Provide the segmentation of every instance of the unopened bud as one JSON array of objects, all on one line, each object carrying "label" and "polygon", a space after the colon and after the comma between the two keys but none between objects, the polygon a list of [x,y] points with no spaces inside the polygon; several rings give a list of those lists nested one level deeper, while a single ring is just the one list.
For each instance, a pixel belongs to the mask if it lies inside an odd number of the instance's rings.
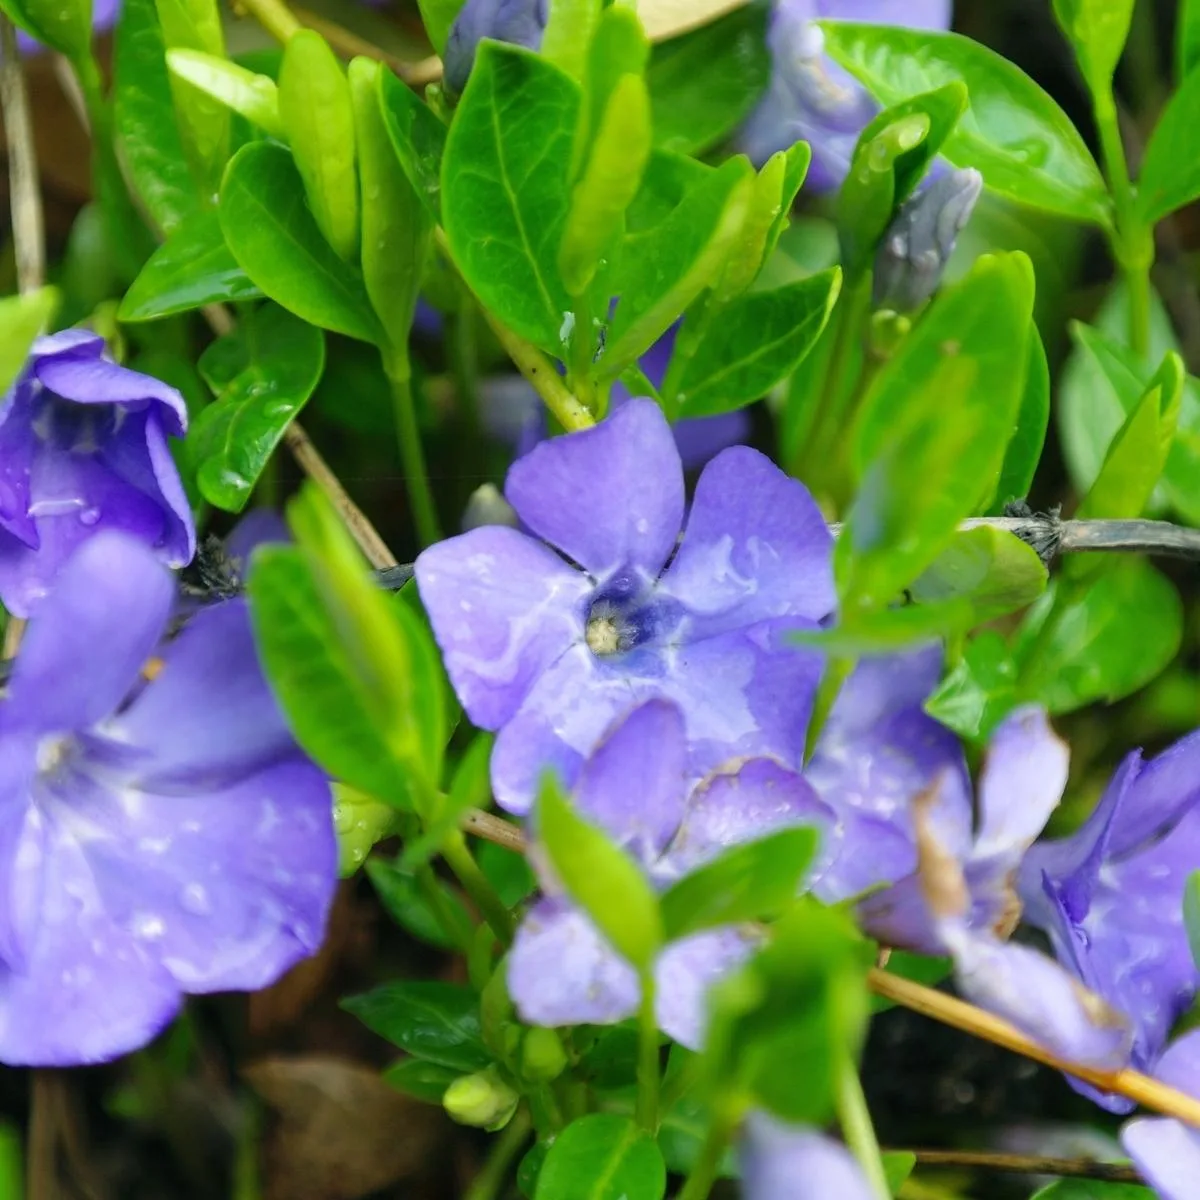
[{"label": "unopened bud", "polygon": [[521,1073],[524,1078],[536,1083],[548,1082],[558,1077],[567,1066],[567,1058],[560,1035],[554,1030],[542,1027],[533,1027],[526,1031],[521,1050]]},{"label": "unopened bud", "polygon": [[938,288],[958,235],[965,226],[982,189],[983,178],[977,170],[965,169],[943,174],[904,204],[885,233],[875,259],[873,294],[874,307],[903,313],[913,311],[931,297]]},{"label": "unopened bud", "polygon": [[479,42],[485,37],[535,50],[539,49],[548,17],[549,0],[467,0],[451,28],[443,57],[443,82],[451,94],[461,93],[471,72]]},{"label": "unopened bud", "polygon": [[461,1124],[495,1131],[505,1126],[512,1117],[521,1097],[500,1075],[494,1066],[483,1071],[456,1079],[448,1087],[443,1098],[444,1109],[451,1118]]},{"label": "unopened bud", "polygon": [[475,490],[468,500],[462,519],[462,532],[468,532],[479,527],[496,525],[518,528],[520,524],[516,511],[494,484],[486,483]]}]

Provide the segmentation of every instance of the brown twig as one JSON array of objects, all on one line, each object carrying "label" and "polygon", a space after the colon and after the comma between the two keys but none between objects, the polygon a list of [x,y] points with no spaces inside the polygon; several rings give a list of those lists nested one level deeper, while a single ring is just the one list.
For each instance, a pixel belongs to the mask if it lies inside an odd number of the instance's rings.
[{"label": "brown twig", "polygon": [[514,823],[478,809],[470,809],[463,822],[464,831],[518,853],[525,853],[528,846],[527,838],[522,830]]},{"label": "brown twig", "polygon": [[1100,1181],[1142,1183],[1142,1178],[1134,1168],[1128,1165],[1081,1158],[1066,1159],[1043,1156],[971,1151],[914,1149],[906,1152],[914,1154],[918,1166],[963,1168],[1016,1174],[1051,1175],[1066,1178],[1086,1178]]},{"label": "brown twig", "polygon": [[44,224],[30,104],[14,27],[7,17],[0,15],[0,95],[7,146],[12,227],[14,239],[19,292],[26,293],[39,289],[45,280]]},{"label": "brown twig", "polygon": [[370,41],[334,22],[305,8],[293,5],[290,10],[302,25],[321,34],[335,51],[345,58],[363,56],[388,65],[406,83],[415,89],[442,78],[442,62],[435,54],[417,61],[407,61],[384,50]]}]

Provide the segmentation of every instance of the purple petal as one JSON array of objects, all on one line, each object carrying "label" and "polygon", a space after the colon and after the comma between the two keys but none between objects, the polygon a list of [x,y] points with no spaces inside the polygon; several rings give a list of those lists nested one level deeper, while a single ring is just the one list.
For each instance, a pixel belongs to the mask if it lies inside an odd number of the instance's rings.
[{"label": "purple petal", "polygon": [[662,591],[677,598],[695,617],[696,637],[708,636],[764,620],[791,615],[817,621],[832,613],[836,601],[831,564],[832,540],[822,515],[804,486],[789,478],[759,452],[745,447],[734,447],[721,453],[706,467],[699,480],[682,544],[662,583]]},{"label": "purple petal", "polygon": [[659,699],[640,705],[611,728],[583,766],[573,799],[581,813],[596,822],[620,845],[628,849],[643,865],[650,866],[662,853],[683,819],[686,755],[683,715],[675,705]]},{"label": "purple petal", "polygon": [[[32,424],[33,388],[31,375],[27,372],[7,396],[0,411],[0,528],[27,547],[38,548],[38,537],[34,520],[29,514],[32,469],[39,443]],[[0,544],[8,540],[0,534]]]},{"label": "purple petal", "polygon": [[544,899],[532,906],[517,932],[508,958],[507,977],[509,992],[523,1021],[535,1025],[614,1024],[636,1013],[641,994],[635,970],[616,954],[585,915],[564,901]]},{"label": "purple petal", "polygon": [[657,576],[674,546],[682,521],[684,502],[682,470],[669,426],[658,407],[652,401],[636,400],[623,406],[594,428],[544,441],[511,467],[506,484],[505,494],[527,527],[599,578],[624,569],[638,570],[651,578]]},{"label": "purple petal", "polygon": [[176,437],[184,436],[188,421],[186,402],[178,390],[148,375],[131,370],[101,357],[79,357],[75,355],[61,355],[47,356],[43,355],[35,362],[34,373],[45,387],[56,395],[79,404],[105,404],[136,405],[156,402],[163,407],[158,415],[166,431]]},{"label": "purple petal", "polygon": [[655,1004],[658,1027],[676,1041],[693,1051],[701,1048],[707,1023],[707,996],[709,989],[749,958],[759,944],[759,939],[747,932],[726,928],[698,933],[671,944],[663,952],[655,966],[656,987]]},{"label": "purple petal", "polygon": [[153,652],[165,628],[174,598],[174,581],[145,546],[125,536],[105,532],[91,539],[68,561],[52,594],[43,601],[28,629],[10,681],[14,707],[21,720],[38,731],[70,731],[98,722],[116,709],[137,680],[141,668]]},{"label": "purple petal", "polygon": [[0,974],[6,966],[16,969],[24,967],[36,933],[42,897],[44,855],[43,846],[45,827],[41,814],[31,801],[37,754],[36,737],[28,730],[0,725],[0,900]]},{"label": "purple petal", "polygon": [[1181,1035],[1170,1045],[1154,1067],[1153,1075],[1166,1083],[1200,1099],[1200,1030],[1194,1029]]},{"label": "purple petal", "polygon": [[539,543],[513,530],[489,525],[440,543],[424,551],[415,562],[417,583],[454,688],[473,722],[483,728],[495,730],[511,719],[542,675],[584,635],[584,605],[589,589],[588,580]]},{"label": "purple petal", "polygon": [[1200,731],[1196,731],[1176,742],[1170,747],[1140,766],[1130,783],[1130,795],[1118,807],[1107,835],[1109,853],[1113,855],[1131,854],[1151,838],[1160,836],[1200,801]]},{"label": "purple petal", "polygon": [[785,1124],[763,1113],[752,1113],[745,1125],[739,1149],[744,1199],[752,1200],[874,1200],[874,1194],[856,1161],[844,1146],[810,1129]]},{"label": "purple petal", "polygon": [[1126,1123],[1121,1130],[1121,1143],[1143,1177],[1153,1188],[1160,1200],[1194,1200],[1200,1169],[1200,1134],[1177,1120],[1158,1118],[1139,1118]]}]

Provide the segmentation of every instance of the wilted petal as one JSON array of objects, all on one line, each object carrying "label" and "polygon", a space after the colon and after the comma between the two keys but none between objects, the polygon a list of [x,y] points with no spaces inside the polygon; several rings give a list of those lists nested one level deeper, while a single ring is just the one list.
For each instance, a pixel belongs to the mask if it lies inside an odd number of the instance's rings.
[{"label": "wilted petal", "polygon": [[679,1043],[693,1050],[701,1049],[707,1021],[707,995],[710,988],[749,958],[760,942],[752,934],[729,928],[701,932],[673,943],[666,947],[655,966],[656,989],[655,1004],[658,1027]]},{"label": "wilted petal", "polygon": [[1120,1136],[1122,1145],[1143,1177],[1161,1200],[1194,1200],[1200,1171],[1200,1134],[1177,1120],[1161,1118],[1138,1118],[1123,1125]]},{"label": "wilted petal", "polygon": [[623,406],[595,427],[544,441],[510,468],[504,494],[528,527],[598,578],[630,568],[655,578],[673,549],[682,521],[684,501],[682,470],[669,425],[656,403],[640,398]]},{"label": "wilted petal", "polygon": [[762,1113],[752,1113],[744,1127],[739,1152],[744,1200],[874,1200],[874,1194],[856,1161],[844,1146],[806,1127],[788,1125]]},{"label": "wilted petal", "polygon": [[635,970],[614,951],[584,914],[564,901],[544,899],[532,906],[517,932],[508,958],[507,977],[509,991],[522,1019],[531,1025],[614,1024],[636,1013],[641,994]]},{"label": "wilted petal", "polygon": [[512,718],[542,674],[584,635],[584,602],[590,589],[586,578],[534,540],[512,529],[490,526],[435,544],[418,557],[415,570],[418,586],[454,688],[472,720],[482,728],[497,729]]}]

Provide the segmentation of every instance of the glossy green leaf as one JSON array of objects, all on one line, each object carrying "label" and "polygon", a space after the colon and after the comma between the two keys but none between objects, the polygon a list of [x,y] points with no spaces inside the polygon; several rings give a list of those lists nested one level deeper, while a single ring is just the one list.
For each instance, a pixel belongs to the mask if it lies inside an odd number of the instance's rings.
[{"label": "glossy green leaf", "polygon": [[936,604],[960,597],[968,598],[974,609],[977,622],[982,623],[1033,603],[1045,590],[1048,580],[1047,570],[1035,550],[1010,532],[990,526],[955,531],[947,546],[908,589],[912,599],[919,604]]},{"label": "glossy green leaf", "polygon": [[281,146],[264,142],[245,145],[228,164],[221,187],[218,212],[225,240],[237,261],[264,294],[308,322],[370,343],[382,336],[359,273],[337,257],[323,237],[307,205],[303,184],[290,154]]},{"label": "glossy green leaf", "polygon": [[34,340],[47,330],[60,302],[59,292],[51,287],[44,287],[30,293],[0,298],[0,395],[7,393],[24,367]]},{"label": "glossy green leaf", "polygon": [[[645,352],[723,268],[725,259],[741,228],[754,187],[755,176],[746,159],[731,158],[716,170],[702,174],[670,213],[653,227],[653,237],[640,230],[627,237],[619,255],[619,268],[612,289],[620,298],[607,338],[607,348],[598,366],[601,379],[613,379]],[[648,170],[649,187],[656,191],[662,183]]]},{"label": "glossy green leaf", "polygon": [[580,90],[568,76],[537,56],[518,48],[485,41],[481,47],[447,140],[442,172],[442,216],[454,259],[470,287],[507,327],[552,354],[560,354],[573,306],[558,273],[557,260],[569,208],[568,172],[580,103]]},{"label": "glossy green leaf", "polygon": [[382,1076],[385,1083],[402,1093],[424,1103],[441,1106],[447,1088],[461,1075],[460,1071],[418,1058],[405,1058],[384,1069]]},{"label": "glossy green leaf", "polygon": [[446,128],[425,103],[421,100],[388,69],[379,72],[378,85],[382,115],[388,134],[401,165],[418,195],[435,221],[441,220],[441,174],[446,138]]},{"label": "glossy green leaf", "polygon": [[1084,588],[1066,581],[1073,593],[1065,603],[1055,604],[1056,592],[1064,583],[1055,581],[1024,621],[1013,651],[1020,670],[1021,697],[1042,703],[1053,713],[1066,713],[1098,700],[1111,702],[1137,691],[1162,671],[1179,650],[1183,624],[1182,605],[1176,588],[1157,570],[1141,559],[1117,559]]},{"label": "glossy green leaf", "polygon": [[1183,81],[1200,62],[1200,0],[1181,0],[1177,8],[1175,47],[1177,81]]},{"label": "glossy green leaf", "polygon": [[200,489],[207,501],[227,511],[240,512],[248,502],[258,478],[286,430],[315,390],[324,366],[324,339],[321,331],[274,305],[268,304],[245,314],[237,330],[213,343],[200,359],[200,370],[214,388],[217,399],[202,412],[192,428],[189,443]]},{"label": "glossy green leaf", "polygon": [[951,538],[958,523],[994,493],[1007,441],[1016,419],[1024,380],[1012,364],[1024,362],[1033,304],[1032,269],[1023,254],[982,257],[963,281],[941,292],[926,315],[876,376],[863,402],[853,448],[861,483],[834,554],[839,586],[849,608],[884,605],[928,567]]},{"label": "glossy green leaf", "polygon": [[968,644],[962,657],[923,704],[927,713],[962,737],[976,744],[984,744],[992,732],[1017,703],[1017,668],[1004,637],[993,631],[983,631]]},{"label": "glossy green leaf", "polygon": [[663,923],[657,897],[641,868],[602,831],[579,816],[552,777],[547,777],[540,787],[537,811],[538,840],[568,894],[589,916],[612,946],[640,971],[649,968],[664,942]]},{"label": "glossy green leaf", "polygon": [[763,6],[748,5],[681,35],[654,45],[647,76],[652,105],[655,144],[675,152],[699,155],[732,132],[748,116],[768,85],[771,67],[765,27],[769,12]]},{"label": "glossy green leaf", "polygon": [[250,71],[225,58],[187,49],[172,49],[165,54],[170,73],[226,106],[261,128],[273,137],[283,139],[285,135],[279,112],[277,86],[270,77]]},{"label": "glossy green leaf", "polygon": [[490,842],[483,842],[478,845],[476,856],[480,866],[506,907],[513,908],[529,897],[537,888],[537,881],[523,854]]},{"label": "glossy green leaf", "polygon": [[216,210],[199,210],[184,218],[146,263],[125,294],[118,312],[119,320],[131,323],[154,320],[211,304],[259,299],[263,294],[238,264],[226,246]]},{"label": "glossy green leaf", "polygon": [[1032,325],[1029,334],[1024,388],[1014,430],[1009,440],[991,509],[993,515],[999,513],[1005,504],[1015,500],[1023,500],[1028,496],[1043,450],[1050,416],[1050,373],[1043,342],[1036,325]]},{"label": "glossy green leaf", "polygon": [[1107,95],[1129,32],[1135,0],[1053,0],[1054,12],[1062,29],[1072,43],[1083,75],[1096,95]]},{"label": "glossy green leaf", "polygon": [[153,0],[125,0],[115,31],[113,99],[115,135],[128,176],[148,214],[162,232],[169,235],[184,219],[200,210],[200,196],[189,167],[172,100],[162,32]]},{"label": "glossy green leaf", "polygon": [[406,981],[382,985],[366,993],[345,998],[340,1005],[375,1033],[417,1058],[461,1072],[473,1072],[486,1068],[491,1060],[482,1040],[478,996],[468,988],[434,981]]},{"label": "glossy green leaf", "polygon": [[75,61],[81,60],[89,54],[92,35],[92,0],[0,0],[0,9],[17,27],[47,46]]},{"label": "glossy green leaf", "polygon": [[1154,129],[1144,155],[1137,188],[1137,202],[1139,213],[1145,222],[1152,223],[1200,197],[1200,124],[1195,119],[1200,103],[1200,72],[1193,70],[1169,100]]},{"label": "glossy green leaf", "polygon": [[666,1168],[655,1140],[627,1117],[612,1113],[594,1113],[575,1120],[553,1140],[538,1174],[534,1200],[662,1200],[666,1190]]},{"label": "glossy green leaf", "polygon": [[843,265],[853,273],[866,269],[875,257],[876,250],[898,207],[912,194],[964,112],[968,101],[966,87],[959,81],[953,81],[937,89],[899,102],[876,116],[860,135],[836,204]]},{"label": "glossy green leaf", "polygon": [[692,417],[731,411],[757,400],[790,374],[817,342],[840,292],[841,272],[836,268],[774,290],[748,292],[723,308],[687,364],[678,383],[677,401],[683,416]]},{"label": "glossy green leaf", "polygon": [[450,28],[466,0],[418,0],[418,5],[426,32],[435,51],[440,55],[444,52]]},{"label": "glossy green leaf", "polygon": [[943,153],[955,166],[978,168],[990,189],[1017,202],[1106,226],[1112,221],[1105,183],[1080,134],[1054,100],[1021,70],[995,52],[961,35],[865,24],[819,22],[825,33],[825,50],[863,83],[884,106],[956,81],[966,84],[969,96],[967,110],[943,147]]},{"label": "glossy green leaf", "polygon": [[792,827],[734,847],[677,881],[660,898],[666,940],[673,941],[706,929],[743,922],[770,919],[778,916],[794,901],[818,847],[819,834],[816,828]]},{"label": "glossy green leaf", "polygon": [[384,908],[393,921],[419,939],[438,948],[456,951],[470,945],[474,930],[474,925],[463,903],[452,889],[431,873],[429,886],[437,893],[439,909],[450,917],[457,936],[449,936],[435,912],[431,900],[418,882],[414,872],[375,856],[366,862],[365,870]]}]

